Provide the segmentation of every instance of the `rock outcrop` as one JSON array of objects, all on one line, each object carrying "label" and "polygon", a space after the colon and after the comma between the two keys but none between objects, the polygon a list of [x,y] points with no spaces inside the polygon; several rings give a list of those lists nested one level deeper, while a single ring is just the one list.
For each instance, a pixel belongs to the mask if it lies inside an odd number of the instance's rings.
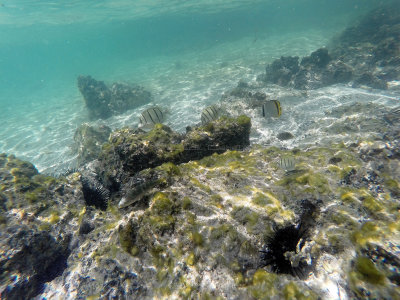
[{"label": "rock outcrop", "polygon": [[131,129],[123,129],[114,131],[111,135],[108,143],[103,144],[103,149],[99,157],[101,165],[101,177],[104,184],[111,190],[117,190],[121,183],[125,182],[128,178],[140,171],[149,168],[153,168],[167,162],[178,164],[198,159],[216,153],[222,153],[230,149],[242,149],[250,144],[249,139],[251,123],[249,118],[245,116],[241,116],[236,118],[231,118],[223,117],[204,126],[199,127],[192,130],[185,136],[179,134],[173,131],[167,126],[158,123],[149,133],[141,133]]},{"label": "rock outcrop", "polygon": [[130,86],[126,84],[118,83],[113,83],[110,88],[102,81],[98,81],[89,76],[78,76],[78,87],[84,98],[85,103],[88,110],[90,119],[106,119],[113,115],[120,114],[126,111],[151,102],[152,98],[151,93],[147,91],[141,86]]}]

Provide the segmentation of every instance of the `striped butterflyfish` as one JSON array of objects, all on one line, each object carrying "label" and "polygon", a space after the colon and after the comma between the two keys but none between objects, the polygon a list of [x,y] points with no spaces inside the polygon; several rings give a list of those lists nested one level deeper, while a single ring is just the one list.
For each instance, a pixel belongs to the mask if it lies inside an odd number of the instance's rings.
[{"label": "striped butterflyfish", "polygon": [[218,106],[212,105],[210,106],[209,106],[204,109],[203,110],[201,114],[201,121],[203,125],[215,120],[219,117],[219,111],[217,107]]},{"label": "striped butterflyfish", "polygon": [[280,168],[284,170],[286,172],[290,172],[294,171],[295,167],[295,161],[293,157],[291,156],[284,156],[280,158],[279,163]]},{"label": "striped butterflyfish", "polygon": [[269,100],[271,101],[266,101],[262,106],[262,116],[265,117],[280,117],[282,112],[280,102],[277,100]]},{"label": "striped butterflyfish", "polygon": [[140,120],[140,126],[143,127],[151,127],[158,123],[162,123],[164,119],[164,115],[160,108],[156,106],[147,109],[141,113]]}]

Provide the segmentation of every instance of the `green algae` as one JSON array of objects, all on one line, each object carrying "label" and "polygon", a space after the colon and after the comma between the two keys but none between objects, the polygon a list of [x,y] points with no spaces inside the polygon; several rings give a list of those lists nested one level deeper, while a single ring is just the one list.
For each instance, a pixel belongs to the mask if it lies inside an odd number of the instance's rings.
[{"label": "green algae", "polygon": [[225,300],[225,298],[221,296],[210,295],[209,293],[205,292],[206,293],[202,293],[201,292],[199,300],[200,299],[201,300]]},{"label": "green algae", "polygon": [[257,224],[259,220],[260,216],[259,214],[246,207],[242,206],[236,206],[232,208],[231,214],[232,218],[236,220],[240,223],[246,226],[246,228],[249,233],[253,233],[253,229]]},{"label": "green algae", "polygon": [[353,230],[357,228],[358,224],[355,220],[353,220],[349,214],[343,210],[338,210],[331,214],[329,218],[331,222],[335,224],[350,230]]},{"label": "green algae", "polygon": [[119,252],[119,248],[116,245],[112,244],[107,244],[105,245],[97,248],[92,252],[91,257],[97,262],[95,263],[99,266],[101,266],[101,260],[107,259],[112,258],[110,259],[115,259],[118,252]]},{"label": "green algae", "polygon": [[[233,150],[229,150],[220,155],[215,153],[209,156],[203,158],[197,162],[198,165],[205,168],[209,168],[209,171],[215,171],[212,169],[217,169],[219,175],[222,171],[222,175],[227,172],[238,171],[248,173],[256,172],[259,171],[255,168],[257,160],[256,159],[239,151]],[[219,169],[224,168],[226,169]]]},{"label": "green algae", "polygon": [[278,295],[278,291],[275,286],[278,280],[278,276],[276,274],[270,273],[264,270],[260,269],[254,273],[252,281],[252,285],[247,288],[251,296],[255,299],[269,299]]},{"label": "green algae", "polygon": [[358,204],[359,201],[357,196],[357,192],[355,189],[347,188],[340,188],[339,187],[338,192],[340,192],[340,199],[346,204]]},{"label": "green algae", "polygon": [[223,209],[224,205],[223,207],[223,199],[220,195],[216,194],[213,194],[210,198],[210,203],[217,207],[221,209]]},{"label": "green algae", "polygon": [[386,276],[376,268],[375,264],[368,258],[366,257],[359,257],[356,259],[355,266],[355,270],[360,274],[363,281],[366,281],[372,284],[379,285],[384,285],[385,283]]},{"label": "green algae", "polygon": [[257,192],[252,198],[251,202],[257,205],[263,207],[270,204],[273,204],[273,201],[268,196],[263,193],[259,192]]},{"label": "green algae", "polygon": [[331,192],[331,190],[329,186],[328,181],[325,176],[319,173],[314,173],[310,171],[305,174],[298,176],[295,180],[296,182],[302,185],[307,185],[311,187],[312,189],[317,191],[322,194]]},{"label": "green algae", "polygon": [[190,198],[185,196],[182,201],[182,209],[187,210],[191,208],[192,206],[192,202]]},{"label": "green algae", "polygon": [[384,208],[380,200],[371,195],[369,191],[364,188],[357,189],[351,188],[339,188],[337,189],[340,194],[340,198],[345,204],[352,205],[356,205],[361,204],[370,214],[375,215],[383,210]]},{"label": "green algae", "polygon": [[167,176],[181,176],[182,174],[179,167],[175,165],[175,164],[171,162],[168,162],[156,167],[156,170],[159,170],[166,173]]},{"label": "green algae", "polygon": [[46,218],[48,222],[52,225],[53,225],[59,222],[60,220],[60,213],[57,211],[52,211],[48,217]]},{"label": "green algae", "polygon": [[152,203],[150,209],[153,214],[161,216],[162,215],[170,215],[174,213],[176,211],[177,207],[174,202],[170,200],[166,194],[161,192],[157,192],[152,199]]},{"label": "green algae", "polygon": [[186,212],[185,217],[185,219],[188,224],[193,226],[197,224],[196,221],[197,216],[194,213],[190,212]]},{"label": "green algae", "polygon": [[223,224],[215,227],[211,227],[210,235],[210,239],[213,240],[218,240],[225,237],[228,237],[234,240],[235,240],[238,238],[238,234],[234,227],[232,225],[228,224]]},{"label": "green algae", "polygon": [[367,194],[362,196],[360,200],[362,201],[363,207],[365,207],[371,214],[375,214],[383,210],[383,206],[382,205],[377,199],[368,193]]},{"label": "green algae", "polygon": [[356,245],[360,247],[365,247],[369,243],[380,241],[386,237],[390,233],[390,229],[389,225],[379,221],[370,222],[366,222],[357,230],[351,232],[351,241]]},{"label": "green algae", "polygon": [[199,188],[207,193],[212,193],[212,189],[208,186],[200,182],[197,178],[193,177],[191,177],[190,180],[191,183],[195,186]]},{"label": "green algae", "polygon": [[400,196],[400,183],[389,176],[388,175],[384,175],[384,184],[391,193],[395,196]]},{"label": "green algae", "polygon": [[189,266],[193,266],[197,263],[198,259],[198,258],[192,250],[187,256],[185,260],[185,261]]},{"label": "green algae", "polygon": [[307,290],[302,290],[298,285],[293,282],[290,282],[284,286],[283,291],[283,295],[285,300],[290,300],[294,299],[301,300],[315,300],[320,298],[316,295],[316,294],[311,291]]},{"label": "green algae", "polygon": [[129,221],[126,225],[120,228],[118,233],[119,237],[119,242],[121,246],[122,249],[133,256],[135,256],[139,253],[139,249],[138,248],[135,244],[136,242],[136,238],[137,230],[134,225],[130,222]]},{"label": "green algae", "polygon": [[191,241],[193,242],[195,246],[203,246],[204,244],[204,240],[202,234],[198,233],[200,232],[192,231],[190,237]]}]

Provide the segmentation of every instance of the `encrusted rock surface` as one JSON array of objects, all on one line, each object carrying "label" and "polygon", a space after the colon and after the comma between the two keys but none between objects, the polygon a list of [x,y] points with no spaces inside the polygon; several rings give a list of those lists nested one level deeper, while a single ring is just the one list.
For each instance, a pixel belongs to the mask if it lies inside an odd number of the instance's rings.
[{"label": "encrusted rock surface", "polygon": [[151,102],[152,98],[152,94],[140,86],[130,86],[126,84],[118,83],[113,83],[110,88],[102,81],[98,81],[90,76],[81,76],[78,77],[78,87],[83,97],[91,119],[105,119],[113,115],[122,113],[126,111],[147,103]]}]

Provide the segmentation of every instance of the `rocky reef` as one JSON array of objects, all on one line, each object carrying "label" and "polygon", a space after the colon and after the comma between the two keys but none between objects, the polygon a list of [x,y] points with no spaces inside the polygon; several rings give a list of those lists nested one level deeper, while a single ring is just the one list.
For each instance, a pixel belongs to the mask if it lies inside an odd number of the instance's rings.
[{"label": "rocky reef", "polygon": [[[400,108],[389,110],[371,102],[356,102],[326,111],[325,118],[310,126],[323,132],[343,134],[341,142],[329,141],[323,146],[314,145],[292,150],[250,144],[251,119],[241,113],[269,99],[260,87],[240,82],[238,87],[223,96],[222,102],[235,108],[238,113],[232,117],[225,116],[202,126],[187,129],[186,134],[179,134],[166,125],[157,124],[148,133],[139,129],[123,128],[112,131],[106,126],[81,125],[75,133],[73,147],[78,157],[78,168],[56,176],[41,175],[35,166],[12,155],[0,154],[0,299],[366,299],[400,299]],[[330,84],[350,82],[380,88],[398,77],[396,60],[398,40],[391,39],[399,21],[391,11],[381,10],[387,18],[378,18],[371,14],[342,35],[335,50],[319,49],[301,60],[296,57],[284,57],[272,63],[262,77],[261,86],[266,82],[302,89],[311,89]],[[151,96],[146,92],[117,84],[110,87],[89,77],[80,77],[80,86],[93,118],[104,118],[124,110]],[[285,141],[295,138],[291,132],[276,132],[276,138]],[[292,160],[294,165],[289,171],[282,167],[281,158]],[[363,54],[372,59],[365,65],[356,59]],[[372,35],[373,46],[368,46],[365,35]],[[374,111],[374,119],[363,115],[364,111]],[[330,116],[341,120],[332,125]],[[362,48],[354,52],[354,45]]]},{"label": "rocky reef", "polygon": [[[248,146],[250,119],[243,116],[236,118],[225,117],[191,131],[185,136],[176,133],[166,126],[157,124],[149,133],[138,132],[127,128],[114,131],[102,148],[99,156],[78,170],[57,178],[40,174],[32,164],[3,153],[0,157],[0,230],[1,234],[0,289],[2,299],[17,299],[35,297],[75,299],[145,299],[160,298],[177,299],[208,298],[231,299],[333,299],[341,297],[394,299],[399,297],[400,242],[399,211],[400,190],[399,122],[391,117],[391,128],[383,139],[365,140],[350,144],[334,143],[326,147],[313,147],[303,150],[282,150],[274,147]],[[292,157],[296,162],[294,171],[286,172],[279,165],[280,157]],[[130,200],[123,206],[117,205],[124,197]]]},{"label": "rocky reef", "polygon": [[259,76],[259,81],[303,90],[312,89],[339,83],[350,83],[355,87],[365,86],[377,89],[388,89],[388,82],[400,79],[400,6],[396,1],[388,5],[372,11],[354,25],[349,27],[338,37],[332,41],[331,46],[314,51],[311,55],[302,58],[296,57],[282,57],[274,61],[266,67],[266,73]]},{"label": "rocky reef", "polygon": [[79,76],[77,82],[79,90],[83,96],[86,106],[88,110],[90,119],[105,119],[113,115],[122,113],[126,111],[148,103],[152,101],[152,94],[140,86],[130,86],[126,84],[118,83],[113,83],[110,88],[102,81],[98,81],[90,76]]}]

